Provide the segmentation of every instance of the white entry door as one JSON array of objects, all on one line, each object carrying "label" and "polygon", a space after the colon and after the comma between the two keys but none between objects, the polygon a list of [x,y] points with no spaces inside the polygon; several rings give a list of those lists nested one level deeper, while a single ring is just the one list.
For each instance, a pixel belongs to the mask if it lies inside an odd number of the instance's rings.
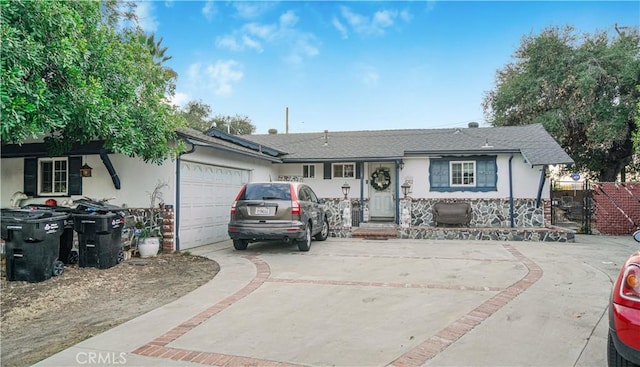
[{"label": "white entry door", "polygon": [[250,180],[249,171],[182,160],[180,170],[180,222],[179,226],[180,250],[196,247],[222,241],[229,238],[227,231],[231,205],[242,185]]},{"label": "white entry door", "polygon": [[370,199],[369,206],[370,216],[372,220],[395,220],[395,196],[394,198],[395,183],[394,164],[376,164],[370,166],[369,173]]}]

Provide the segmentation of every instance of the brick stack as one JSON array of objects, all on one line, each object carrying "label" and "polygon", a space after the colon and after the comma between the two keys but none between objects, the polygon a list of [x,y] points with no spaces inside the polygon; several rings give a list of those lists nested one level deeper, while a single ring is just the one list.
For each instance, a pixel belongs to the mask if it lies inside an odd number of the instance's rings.
[{"label": "brick stack", "polygon": [[163,212],[162,239],[162,253],[173,253],[175,250],[175,214],[174,209],[172,205],[167,205],[163,208]]}]

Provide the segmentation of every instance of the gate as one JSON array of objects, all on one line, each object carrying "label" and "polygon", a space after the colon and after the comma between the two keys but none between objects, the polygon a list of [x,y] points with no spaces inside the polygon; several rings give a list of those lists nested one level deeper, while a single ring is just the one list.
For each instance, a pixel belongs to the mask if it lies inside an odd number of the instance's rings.
[{"label": "gate", "polygon": [[580,182],[572,181],[553,181],[551,194],[552,202],[552,224],[558,226],[569,228],[585,234],[591,234],[591,229],[593,209],[593,204],[591,186],[589,181]]}]

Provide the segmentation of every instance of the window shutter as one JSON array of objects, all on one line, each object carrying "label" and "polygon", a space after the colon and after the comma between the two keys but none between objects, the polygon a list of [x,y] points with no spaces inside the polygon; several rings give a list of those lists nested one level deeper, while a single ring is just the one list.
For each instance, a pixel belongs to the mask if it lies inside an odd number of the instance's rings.
[{"label": "window shutter", "polygon": [[356,162],[356,171],[355,173],[356,177],[354,178],[359,179],[363,176],[362,175],[363,162]]},{"label": "window shutter", "polygon": [[331,171],[332,167],[331,163],[324,163],[324,179],[330,179],[332,178],[332,174]]},{"label": "window shutter", "polygon": [[489,159],[478,160],[476,164],[477,164],[477,187],[495,188],[497,184],[497,167],[496,163],[495,158]]},{"label": "window shutter", "polygon": [[69,165],[69,178],[68,195],[82,195],[82,179],[80,171],[82,164],[82,157],[68,157]]},{"label": "window shutter", "polygon": [[445,160],[431,160],[430,165],[430,177],[429,177],[431,188],[445,188],[449,187],[449,161]]},{"label": "window shutter", "polygon": [[24,163],[23,192],[28,196],[36,197],[37,192],[37,175],[38,169],[37,162],[37,158],[25,158]]}]

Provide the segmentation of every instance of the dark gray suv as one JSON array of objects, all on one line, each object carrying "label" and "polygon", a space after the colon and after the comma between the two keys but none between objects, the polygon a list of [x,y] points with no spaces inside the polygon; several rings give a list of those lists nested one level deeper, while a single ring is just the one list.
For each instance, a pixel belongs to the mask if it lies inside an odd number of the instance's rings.
[{"label": "dark gray suv", "polygon": [[328,215],[325,211],[324,200],[318,198],[312,189],[306,184],[295,182],[256,182],[244,184],[232,205],[228,233],[232,240],[236,250],[245,250],[250,242],[270,240],[280,240],[288,243],[293,241],[297,244],[300,251],[309,251],[311,244],[312,237],[320,242],[327,239],[329,232],[329,226]]}]

